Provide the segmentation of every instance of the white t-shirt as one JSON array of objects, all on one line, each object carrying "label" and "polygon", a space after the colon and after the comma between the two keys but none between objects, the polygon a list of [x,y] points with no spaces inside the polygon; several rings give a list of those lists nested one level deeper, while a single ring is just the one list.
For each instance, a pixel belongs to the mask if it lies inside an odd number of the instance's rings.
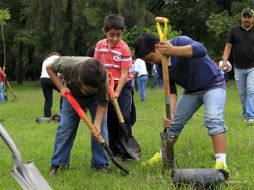
[{"label": "white t-shirt", "polygon": [[138,77],[142,75],[148,75],[146,67],[145,61],[139,58],[137,59],[136,59],[134,63],[135,65],[135,72],[139,73],[138,74]]},{"label": "white t-shirt", "polygon": [[46,66],[52,63],[58,58],[60,57],[57,55],[53,55],[49,57],[43,61],[42,69],[41,73],[41,77],[39,78],[50,78],[46,70]]}]

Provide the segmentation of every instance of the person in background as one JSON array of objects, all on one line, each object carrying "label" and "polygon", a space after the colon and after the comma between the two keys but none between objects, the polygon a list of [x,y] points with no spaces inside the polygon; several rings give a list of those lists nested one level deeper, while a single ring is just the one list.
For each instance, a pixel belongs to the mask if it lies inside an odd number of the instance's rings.
[{"label": "person in background", "polygon": [[151,90],[154,90],[155,89],[157,84],[159,85],[159,89],[162,89],[164,85],[163,86],[163,81],[158,72],[158,66],[157,64],[153,64],[152,70],[153,80],[151,88]]},{"label": "person in background", "polygon": [[105,66],[108,72],[111,73],[114,79],[114,88],[116,97],[124,119],[126,128],[124,131],[121,127],[117,116],[113,104],[108,104],[108,125],[109,141],[109,145],[114,155],[122,156],[122,159],[127,161],[133,159],[126,150],[123,145],[121,141],[121,135],[132,137],[132,125],[136,122],[132,120],[137,117],[131,116],[132,110],[134,104],[133,97],[134,93],[132,83],[132,77],[129,71],[132,65],[132,57],[130,49],[126,43],[122,40],[122,36],[124,31],[124,19],[121,15],[113,14],[108,16],[104,19],[103,32],[106,38],[99,41],[96,46],[94,58],[102,62]]},{"label": "person in background", "polygon": [[4,90],[3,91],[4,82],[5,70],[4,66],[2,69],[0,66],[0,103],[4,103],[6,100],[5,101]]},{"label": "person in background", "polygon": [[[135,44],[135,55],[142,58],[148,62],[161,65],[163,55],[170,59],[169,71],[170,91],[170,118],[163,117],[164,126],[167,130],[171,143],[175,144],[181,133],[185,125],[203,104],[205,109],[205,126],[208,130],[209,137],[211,136],[215,158],[215,169],[220,169],[224,171],[226,177],[230,175],[226,161],[226,134],[227,128],[224,122],[224,107],[226,99],[226,86],[224,78],[218,67],[213,62],[207,54],[207,49],[200,43],[186,36],[178,36],[166,42],[160,42],[159,38],[152,34],[147,33],[138,37]],[[177,92],[176,83],[184,88],[183,94],[177,100]],[[160,154],[156,153],[153,160],[160,160]]]},{"label": "person in background", "polygon": [[144,102],[145,102],[146,92],[146,88],[148,81],[148,74],[145,61],[139,58],[137,58],[134,62],[135,67],[134,72],[135,70],[135,74],[137,77],[137,82],[138,88],[140,95],[141,101]]},{"label": "person in background", "polygon": [[[47,72],[46,67],[60,57],[60,54],[57,52],[53,52],[49,54],[47,58],[43,61],[41,74],[40,79],[41,86],[43,91],[44,99],[45,97],[44,106],[44,117],[50,119],[52,116],[52,111],[51,111],[53,103],[53,90],[59,91],[55,85],[52,81]],[[60,97],[60,102],[59,115],[60,117],[62,101],[62,97]]]},{"label": "person in background", "polygon": [[244,120],[248,124],[254,124],[254,44],[254,29],[253,24],[254,20],[253,15],[253,10],[249,8],[244,8],[241,13],[241,23],[234,26],[230,31],[227,38],[226,43],[223,54],[223,60],[222,71],[227,66],[227,62],[232,51],[233,53],[233,59],[235,78],[238,90],[238,93],[241,101],[242,111],[243,116]]}]

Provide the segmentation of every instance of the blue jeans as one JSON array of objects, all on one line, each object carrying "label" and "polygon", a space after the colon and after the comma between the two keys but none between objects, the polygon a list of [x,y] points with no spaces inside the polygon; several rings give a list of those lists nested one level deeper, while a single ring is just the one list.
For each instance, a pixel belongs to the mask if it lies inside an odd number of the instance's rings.
[{"label": "blue jeans", "polygon": [[142,75],[138,77],[137,80],[138,87],[141,98],[142,99],[140,100],[144,102],[145,101],[146,93],[146,88],[148,81],[148,76],[146,75]]},{"label": "blue jeans", "polygon": [[174,123],[168,129],[168,133],[172,136],[179,136],[183,130],[184,126],[187,122],[200,107],[204,104],[205,112],[205,125],[208,129],[208,135],[213,136],[227,131],[227,127],[224,124],[223,114],[226,97],[226,90],[222,88],[215,88],[199,94],[183,94],[178,101],[176,107],[174,115]]},{"label": "blue jeans", "polygon": [[3,91],[3,82],[1,82],[0,85],[0,103],[3,102],[5,102],[5,99]]},{"label": "blue jeans", "polygon": [[151,89],[155,89],[155,88],[158,82],[158,84],[160,89],[164,88],[163,87],[163,81],[158,75],[154,75],[153,77],[153,81],[152,84]]},{"label": "blue jeans", "polygon": [[243,117],[246,119],[254,119],[254,68],[248,69],[238,69],[236,68],[234,69],[235,73],[235,78],[238,90],[238,93],[240,97],[242,109],[243,111]]},{"label": "blue jeans", "polygon": [[[70,159],[70,154],[77,131],[80,119],[76,112],[70,104],[67,99],[64,98],[62,104],[62,114],[60,122],[57,131],[54,148],[54,152],[53,156],[51,160],[51,164],[54,165],[64,167],[68,166]],[[91,168],[97,168],[108,167],[108,159],[107,154],[99,143],[93,138],[91,138],[92,159],[91,164]],[[87,108],[91,114],[92,120],[94,120],[98,104],[95,96],[90,98],[81,99],[75,98],[83,109]],[[106,113],[101,126],[101,134],[104,139],[107,144],[108,142],[107,121],[107,117]]]}]

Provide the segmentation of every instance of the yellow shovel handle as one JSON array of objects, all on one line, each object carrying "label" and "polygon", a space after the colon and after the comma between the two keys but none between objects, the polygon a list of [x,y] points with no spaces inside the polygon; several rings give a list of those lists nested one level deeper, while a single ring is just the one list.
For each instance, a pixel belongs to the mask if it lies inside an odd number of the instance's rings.
[{"label": "yellow shovel handle", "polygon": [[[168,63],[168,58],[164,55],[162,55],[162,63],[163,79],[165,95],[165,100],[166,114],[167,118],[170,118],[170,85],[169,80]],[[156,17],[155,19],[157,31],[159,35],[160,39],[160,41],[167,41],[168,25],[168,19],[163,17]],[[164,25],[164,30],[162,33],[161,24],[162,22]]]}]

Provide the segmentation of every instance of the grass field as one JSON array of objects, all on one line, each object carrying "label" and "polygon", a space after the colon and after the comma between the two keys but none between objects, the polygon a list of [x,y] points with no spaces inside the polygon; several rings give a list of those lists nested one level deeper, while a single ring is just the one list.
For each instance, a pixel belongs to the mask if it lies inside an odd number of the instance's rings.
[{"label": "grass field", "polygon": [[[50,176],[48,172],[52,155],[55,136],[57,127],[57,123],[45,124],[39,124],[34,121],[36,117],[42,116],[43,112],[43,97],[39,82],[36,82],[26,82],[20,86],[12,84],[13,90],[17,97],[17,101],[13,102],[10,92],[8,93],[9,97],[8,103],[0,104],[0,120],[15,142],[21,153],[25,162],[32,160],[53,189],[56,190],[115,189],[175,189],[171,181],[170,173],[163,174],[161,164],[157,164],[145,167],[141,167],[141,162],[150,158],[155,152],[159,150],[160,142],[159,134],[162,129],[162,118],[165,112],[164,105],[164,94],[163,90],[158,90],[151,91],[149,85],[147,91],[146,103],[141,103],[139,95],[135,93],[135,102],[137,110],[137,121],[133,128],[134,135],[142,147],[142,157],[141,161],[126,164],[131,172],[129,176],[123,176],[113,164],[110,164],[112,170],[110,174],[96,173],[90,169],[90,163],[91,157],[89,132],[82,121],[72,150],[70,166],[69,170],[54,178]],[[243,121],[239,99],[234,80],[227,83],[227,100],[225,110],[225,122],[229,129],[228,134],[228,147],[227,162],[231,172],[231,180],[237,181],[233,184],[220,188],[225,189],[254,189],[254,171],[253,167],[254,145],[254,126],[247,126]],[[207,134],[203,119],[203,108],[201,108],[187,124],[182,135],[175,146],[175,155],[176,165],[180,168],[213,168],[214,164],[214,157],[210,138]],[[2,140],[0,140],[0,190],[15,190],[21,189],[14,179],[11,175],[10,171],[13,167],[13,163],[11,154],[9,150]],[[59,105],[59,94],[55,93],[54,98],[53,113],[57,113]]]}]

